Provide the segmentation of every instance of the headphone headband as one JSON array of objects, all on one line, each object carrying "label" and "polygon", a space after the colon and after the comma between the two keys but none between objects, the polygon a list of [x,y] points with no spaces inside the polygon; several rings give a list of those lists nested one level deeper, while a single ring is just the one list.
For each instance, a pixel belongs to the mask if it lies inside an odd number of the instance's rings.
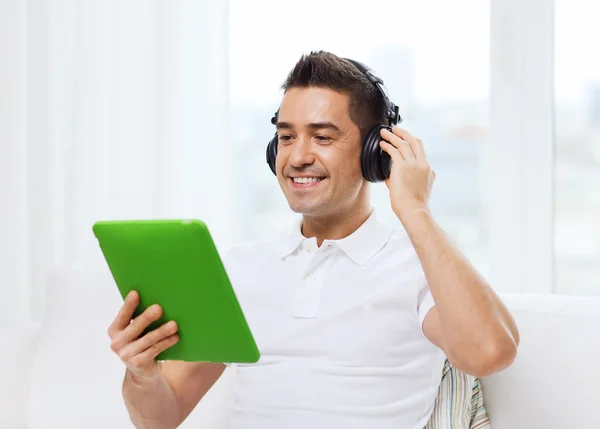
[{"label": "headphone headband", "polygon": [[399,113],[399,109],[389,98],[383,80],[375,75],[369,67],[362,63],[348,58],[343,58],[352,64],[373,84],[377,87],[383,98],[385,106],[384,116],[388,119],[390,126],[395,125],[403,121]]}]

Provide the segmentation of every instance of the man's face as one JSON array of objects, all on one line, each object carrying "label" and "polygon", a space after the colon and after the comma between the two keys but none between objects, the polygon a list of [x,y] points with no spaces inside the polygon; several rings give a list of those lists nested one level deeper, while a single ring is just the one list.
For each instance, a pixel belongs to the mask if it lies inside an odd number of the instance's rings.
[{"label": "man's face", "polygon": [[349,209],[357,203],[360,192],[366,184],[361,171],[360,161],[361,145],[359,128],[353,123],[349,115],[349,99],[347,95],[325,88],[307,87],[287,90],[280,107],[277,126],[279,140],[276,167],[279,184],[292,210],[305,215],[320,216],[339,213]]}]

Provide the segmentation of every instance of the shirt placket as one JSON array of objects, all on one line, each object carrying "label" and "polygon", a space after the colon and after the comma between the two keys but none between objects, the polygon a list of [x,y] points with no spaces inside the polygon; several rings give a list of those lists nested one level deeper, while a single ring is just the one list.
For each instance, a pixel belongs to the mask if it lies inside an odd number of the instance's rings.
[{"label": "shirt placket", "polygon": [[299,318],[317,318],[324,280],[328,265],[327,261],[331,254],[323,249],[315,249],[309,245],[304,250],[309,255],[309,261],[307,266],[303,272],[303,276],[298,283],[294,295],[294,317]]}]

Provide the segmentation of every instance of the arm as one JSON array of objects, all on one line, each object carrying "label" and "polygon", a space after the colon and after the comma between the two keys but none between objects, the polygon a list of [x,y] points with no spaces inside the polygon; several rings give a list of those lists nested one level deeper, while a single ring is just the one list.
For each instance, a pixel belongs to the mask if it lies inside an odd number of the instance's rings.
[{"label": "arm", "polygon": [[506,307],[492,289],[457,249],[434,221],[427,210],[405,210],[402,220],[420,260],[432,295],[436,304],[426,316],[423,325],[423,330],[426,337],[444,351],[449,361],[457,368],[466,373],[479,377],[483,377],[508,367],[514,359],[520,338],[516,324]]},{"label": "arm", "polygon": [[400,127],[393,127],[392,131],[381,130],[381,148],[390,155],[392,162],[390,177],[386,181],[393,209],[408,233],[422,265],[435,305],[426,316],[423,322],[423,330],[426,337],[445,352],[448,359],[455,367],[466,373],[479,377],[483,377],[503,369],[510,365],[514,359],[519,341],[518,330],[508,310],[486,282],[455,247],[431,217],[428,207],[428,202],[435,175],[428,163],[422,142]]},{"label": "arm", "polygon": [[224,364],[196,362],[165,361],[167,362],[157,364],[157,373],[153,376],[139,377],[127,368],[123,386],[122,393],[131,419],[137,429],[171,428],[177,428],[188,416],[202,398],[220,377],[225,368]]}]

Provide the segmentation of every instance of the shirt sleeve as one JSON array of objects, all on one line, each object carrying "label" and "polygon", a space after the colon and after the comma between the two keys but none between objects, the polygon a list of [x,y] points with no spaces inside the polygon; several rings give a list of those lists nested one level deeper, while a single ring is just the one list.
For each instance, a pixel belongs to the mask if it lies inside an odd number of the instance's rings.
[{"label": "shirt sleeve", "polygon": [[435,305],[434,299],[429,288],[426,278],[424,274],[422,274],[421,277],[419,294],[418,299],[418,303],[417,310],[419,322],[421,329],[423,329],[423,323],[425,318],[428,313]]}]

